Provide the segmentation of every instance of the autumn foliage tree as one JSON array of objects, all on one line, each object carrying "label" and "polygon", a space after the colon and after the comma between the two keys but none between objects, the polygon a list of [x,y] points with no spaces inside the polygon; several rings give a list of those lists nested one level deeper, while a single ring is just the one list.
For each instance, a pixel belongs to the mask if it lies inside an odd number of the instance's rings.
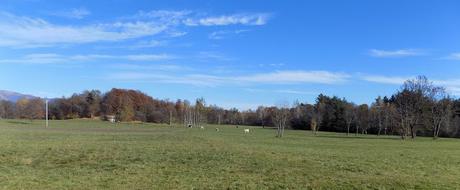
[{"label": "autumn foliage tree", "polygon": [[[425,77],[421,76],[414,79],[406,81],[399,91],[390,96],[378,97],[373,103],[357,105],[343,98],[321,94],[316,99],[314,103],[301,102],[297,101],[291,106],[260,106],[255,110],[242,110],[235,108],[223,108],[216,105],[208,105],[203,97],[195,101],[181,100],[174,101],[156,99],[140,91],[125,89],[113,89],[105,93],[95,90],[86,91],[66,97],[51,99],[49,105],[50,119],[103,118],[107,115],[114,115],[118,121],[139,121],[146,122],[191,125],[220,124],[261,126],[276,129],[278,136],[282,136],[284,129],[311,130],[315,134],[319,131],[344,132],[348,134],[354,129],[356,134],[399,135],[403,138],[414,138],[418,135],[437,137],[460,137],[460,99],[451,98],[445,89],[434,85]],[[0,118],[40,119],[44,118],[44,103],[42,99],[21,99],[15,102],[0,100]]]}]

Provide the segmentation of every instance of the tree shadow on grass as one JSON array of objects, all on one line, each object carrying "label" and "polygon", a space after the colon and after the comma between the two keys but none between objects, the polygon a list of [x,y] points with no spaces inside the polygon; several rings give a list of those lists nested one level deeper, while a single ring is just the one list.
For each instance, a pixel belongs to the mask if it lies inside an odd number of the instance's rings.
[{"label": "tree shadow on grass", "polygon": [[377,140],[401,140],[401,138],[397,136],[372,136],[368,135],[362,136],[349,135],[351,136],[341,135],[319,135],[316,137],[326,138],[343,139],[357,139],[370,140],[368,139]]},{"label": "tree shadow on grass", "polygon": [[33,124],[31,122],[19,121],[7,121],[7,123],[14,124],[20,124],[24,125]]}]

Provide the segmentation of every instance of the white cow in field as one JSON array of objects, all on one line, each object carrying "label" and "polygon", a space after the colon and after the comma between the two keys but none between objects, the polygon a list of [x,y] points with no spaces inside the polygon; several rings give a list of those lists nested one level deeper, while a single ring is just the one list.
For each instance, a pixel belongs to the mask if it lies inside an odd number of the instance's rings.
[{"label": "white cow in field", "polygon": [[202,126],[200,126],[200,129],[204,129],[204,127]]},{"label": "white cow in field", "polygon": [[250,129],[244,129],[244,133],[246,134],[250,133]]},{"label": "white cow in field", "polygon": [[219,132],[219,128],[215,128],[216,131]]}]

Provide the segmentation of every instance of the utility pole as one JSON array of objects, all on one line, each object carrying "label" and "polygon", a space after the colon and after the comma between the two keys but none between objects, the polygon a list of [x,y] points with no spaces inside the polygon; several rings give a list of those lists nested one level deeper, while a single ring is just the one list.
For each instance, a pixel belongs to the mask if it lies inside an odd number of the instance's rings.
[{"label": "utility pole", "polygon": [[46,117],[46,126],[44,127],[48,128],[49,124],[48,117],[48,99],[45,98],[45,105],[46,115],[45,113]]},{"label": "utility pole", "polygon": [[172,110],[169,110],[169,124],[171,127],[172,123]]}]

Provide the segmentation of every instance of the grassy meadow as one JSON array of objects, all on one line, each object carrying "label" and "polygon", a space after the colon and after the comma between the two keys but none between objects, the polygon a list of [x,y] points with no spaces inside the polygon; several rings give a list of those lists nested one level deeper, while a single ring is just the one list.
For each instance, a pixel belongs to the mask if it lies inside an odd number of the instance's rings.
[{"label": "grassy meadow", "polygon": [[207,126],[204,130],[196,128],[191,129],[178,126],[132,123],[114,124],[93,120],[50,121],[50,128],[44,128],[44,121],[0,120],[0,189],[202,189],[460,189],[460,139],[441,139],[434,141],[430,138],[421,138],[403,141],[397,137],[353,136],[348,137],[344,134],[324,133],[314,136],[309,131],[287,131],[282,139],[275,138],[275,130],[269,129],[253,128],[250,134],[243,134],[243,127],[227,126]]}]

